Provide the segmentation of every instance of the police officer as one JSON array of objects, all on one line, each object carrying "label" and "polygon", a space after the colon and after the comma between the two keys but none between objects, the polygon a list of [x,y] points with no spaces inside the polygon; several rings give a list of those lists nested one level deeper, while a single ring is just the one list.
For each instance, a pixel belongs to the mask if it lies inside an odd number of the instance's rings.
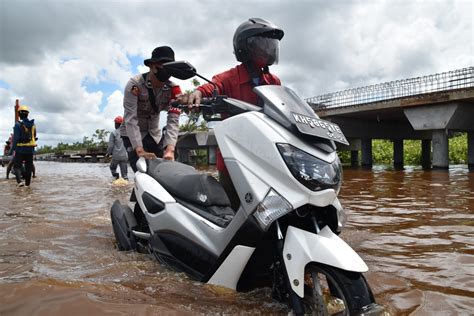
[{"label": "police officer", "polygon": [[[33,166],[33,157],[36,144],[36,127],[33,120],[28,120],[29,110],[27,106],[23,105],[18,108],[18,113],[20,120],[15,124],[14,129],[12,145],[9,154],[11,155],[15,152],[13,168],[17,183],[19,187],[25,186],[27,187],[30,185]],[[22,173],[23,161],[24,163],[25,172],[24,174],[25,182],[22,181]]]},{"label": "police officer", "polygon": [[120,166],[120,171],[123,179],[128,180],[128,159],[126,150],[124,146],[122,138],[120,137],[120,133],[119,129],[123,122],[122,116],[118,116],[114,120],[115,130],[110,134],[108,146],[106,153],[106,156],[111,156],[110,168],[112,175],[115,179],[119,179],[119,174],[117,171],[117,167]]},{"label": "police officer", "polygon": [[[132,170],[136,172],[136,163],[139,157],[144,157],[148,159],[155,159],[159,157],[170,160],[174,160],[174,152],[179,130],[179,120],[180,110],[170,107],[170,101],[182,94],[179,86],[169,80],[170,74],[162,67],[163,63],[174,61],[174,51],[169,46],[160,46],[153,50],[151,58],[144,60],[144,64],[150,68],[149,72],[132,77],[128,82],[125,89],[123,102],[124,110],[124,121],[120,129],[120,133],[127,149],[128,157]],[[161,111],[167,111],[166,133],[162,135],[159,123]],[[163,136],[163,148],[157,146]]]}]

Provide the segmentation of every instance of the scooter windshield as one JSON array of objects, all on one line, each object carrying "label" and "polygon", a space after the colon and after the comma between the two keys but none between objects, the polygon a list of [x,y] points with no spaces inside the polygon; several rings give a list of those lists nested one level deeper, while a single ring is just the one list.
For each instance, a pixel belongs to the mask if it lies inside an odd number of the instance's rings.
[{"label": "scooter windshield", "polygon": [[299,97],[298,97],[294,91],[287,87],[274,85],[262,85],[254,88],[254,91],[261,97],[264,102],[264,107],[263,112],[288,129],[299,132],[305,135],[312,136],[335,141],[349,146],[349,144],[341,130],[337,124],[324,120],[320,119],[309,105]]}]

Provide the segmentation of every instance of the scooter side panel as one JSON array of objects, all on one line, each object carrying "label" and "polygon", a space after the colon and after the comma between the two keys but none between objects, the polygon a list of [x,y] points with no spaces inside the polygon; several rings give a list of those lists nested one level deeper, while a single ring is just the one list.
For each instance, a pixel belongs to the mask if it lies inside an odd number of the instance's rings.
[{"label": "scooter side panel", "polygon": [[358,272],[364,272],[368,271],[367,265],[353,249],[326,226],[317,234],[309,232],[290,226],[289,226],[286,234],[283,252],[286,267],[292,288],[300,297],[304,297],[304,270],[306,265],[311,262],[316,262],[339,268],[344,270]]},{"label": "scooter side panel", "polygon": [[247,214],[247,216],[251,214],[269,191],[270,186],[259,178],[253,171],[249,170],[239,162],[235,160],[226,160],[226,166],[230,174],[241,174],[242,176],[236,178],[232,178],[232,181],[236,189],[238,195],[241,202],[241,208],[243,208]]},{"label": "scooter side panel", "polygon": [[167,203],[164,210],[156,214],[146,214],[151,230],[158,233],[161,230],[174,232],[197,244],[206,249],[211,253],[218,256],[222,253],[229,242],[246,219],[243,213],[237,213],[226,228],[219,227],[178,203]]},{"label": "scooter side panel", "polygon": [[238,245],[232,251],[209,280],[207,283],[226,287],[235,290],[240,277],[248,261],[256,248]]},{"label": "scooter side panel", "polygon": [[136,195],[137,199],[142,202],[139,205],[143,206],[142,196],[143,192],[147,192],[157,198],[164,203],[172,203],[176,202],[174,198],[160,185],[157,181],[147,174],[137,172],[135,175],[135,186],[137,190]]}]

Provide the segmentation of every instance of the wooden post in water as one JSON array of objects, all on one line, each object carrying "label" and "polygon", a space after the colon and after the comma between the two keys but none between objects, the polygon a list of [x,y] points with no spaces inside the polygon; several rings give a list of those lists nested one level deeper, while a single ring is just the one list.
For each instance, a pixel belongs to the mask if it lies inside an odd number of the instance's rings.
[{"label": "wooden post in water", "polygon": [[14,111],[15,109],[15,118],[14,125],[18,120],[19,122],[18,109],[20,105],[19,106],[19,101],[20,100],[16,99],[15,106]]}]

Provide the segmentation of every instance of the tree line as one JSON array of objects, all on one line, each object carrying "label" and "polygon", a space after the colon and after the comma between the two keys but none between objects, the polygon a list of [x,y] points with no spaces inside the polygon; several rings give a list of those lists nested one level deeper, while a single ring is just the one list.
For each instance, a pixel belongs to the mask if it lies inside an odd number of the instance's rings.
[{"label": "tree line", "polygon": [[[459,133],[449,139],[449,162],[452,164],[467,164],[467,133]],[[372,148],[373,164],[393,164],[393,142],[389,140],[377,140],[372,140]],[[422,158],[421,153],[421,140],[404,140],[404,165],[421,165]],[[339,152],[339,156],[343,164],[350,164],[350,151],[345,151],[343,152]]]},{"label": "tree line", "polygon": [[[38,154],[63,152],[68,151],[76,151],[94,148],[105,148],[108,144],[108,137],[110,132],[103,129],[97,129],[90,138],[85,135],[82,142],[76,142],[72,144],[64,143],[60,142],[55,146],[44,145],[37,150]],[[449,139],[449,161],[453,164],[463,164],[467,163],[467,133],[461,133]],[[389,164],[393,163],[393,143],[389,140],[373,140],[372,146],[373,160],[374,164]],[[421,140],[404,140],[404,163],[407,165],[421,165]],[[180,126],[180,132],[191,132],[195,130],[207,130],[204,120],[201,124],[197,124],[197,118],[193,115],[187,123]],[[350,164],[350,151],[340,151],[339,156],[343,164]]]},{"label": "tree line", "polygon": [[93,148],[102,148],[107,147],[108,143],[108,137],[110,132],[103,129],[96,129],[96,130],[91,137],[84,136],[82,142],[76,142],[72,144],[65,143],[61,142],[54,146],[45,145],[38,148],[37,151],[38,154],[52,153],[56,153],[68,151],[78,151]]}]

